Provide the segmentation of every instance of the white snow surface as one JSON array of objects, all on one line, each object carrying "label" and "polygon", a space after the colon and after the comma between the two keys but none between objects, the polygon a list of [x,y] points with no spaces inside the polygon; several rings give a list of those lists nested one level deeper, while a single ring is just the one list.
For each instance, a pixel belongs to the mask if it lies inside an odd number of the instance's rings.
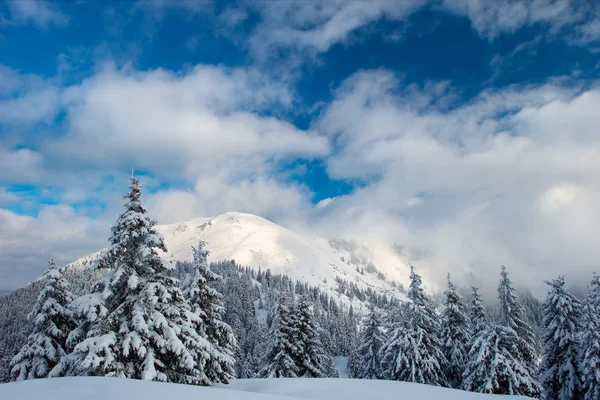
[{"label": "white snow surface", "polygon": [[149,400],[183,399],[226,400],[291,400],[295,399],[322,400],[365,400],[376,396],[378,400],[490,400],[495,399],[518,400],[527,398],[520,396],[510,396],[488,395],[412,383],[389,381],[334,379],[258,379],[234,380],[231,384],[205,387],[103,377],[69,377],[64,378],[38,379],[0,384],[0,399],[7,400],[122,400],[138,399]]},{"label": "white snow surface", "polygon": [[[332,247],[328,239],[295,232],[255,215],[233,212],[228,212],[213,218],[197,218],[187,222],[157,226],[157,230],[164,235],[168,252],[162,255],[166,261],[187,260],[192,259],[192,246],[196,246],[199,240],[207,242],[206,249],[210,251],[209,261],[234,260],[241,265],[263,270],[270,269],[274,273],[286,274],[291,278],[326,290],[332,295],[337,295],[334,290],[337,286],[335,280],[337,276],[347,281],[356,283],[361,289],[371,288],[378,293],[392,295],[402,300],[406,298],[390,282],[408,282],[409,262],[392,248],[381,244],[355,241],[349,245],[347,241],[343,246]],[[98,253],[80,259],[69,265],[72,268],[91,266]],[[384,281],[377,274],[366,270],[366,266],[370,261],[385,277]],[[365,271],[363,275],[357,271],[357,266]]]}]

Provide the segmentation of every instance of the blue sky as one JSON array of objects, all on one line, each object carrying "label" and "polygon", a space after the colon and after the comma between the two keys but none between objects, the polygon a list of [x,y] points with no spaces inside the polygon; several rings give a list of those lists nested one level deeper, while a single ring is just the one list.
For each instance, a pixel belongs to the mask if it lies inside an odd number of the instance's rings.
[{"label": "blue sky", "polygon": [[110,223],[119,212],[120,200],[132,167],[143,177],[149,206],[159,222],[167,223],[234,210],[258,214],[292,228],[309,230],[330,237],[367,235],[428,250],[432,255],[430,276],[442,270],[485,271],[502,263],[518,267],[521,280],[563,272],[568,264],[575,279],[586,281],[596,264],[594,237],[598,237],[600,189],[598,117],[600,58],[600,16],[594,6],[564,0],[496,1],[472,0],[400,1],[163,1],[8,1],[0,3],[0,225],[0,290],[11,289],[38,276],[50,256],[64,263],[104,246]]}]

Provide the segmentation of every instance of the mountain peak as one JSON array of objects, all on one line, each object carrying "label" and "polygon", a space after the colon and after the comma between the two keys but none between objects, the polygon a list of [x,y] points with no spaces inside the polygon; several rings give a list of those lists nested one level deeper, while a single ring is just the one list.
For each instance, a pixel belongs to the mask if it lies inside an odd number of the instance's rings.
[{"label": "mountain peak", "polygon": [[[234,260],[241,265],[288,275],[292,279],[320,287],[333,295],[338,296],[339,280],[355,284],[362,289],[370,288],[378,293],[404,297],[391,280],[404,276],[409,264],[393,251],[383,251],[378,260],[376,251],[356,241],[329,240],[321,237],[302,234],[283,227],[256,215],[237,212],[227,212],[211,218],[197,218],[184,222],[157,226],[157,230],[163,234],[168,251],[161,256],[166,260],[172,262],[192,259],[192,248],[201,240],[207,243],[206,248],[210,253],[209,261]],[[77,260],[72,266],[85,267],[91,265],[98,253]]]}]

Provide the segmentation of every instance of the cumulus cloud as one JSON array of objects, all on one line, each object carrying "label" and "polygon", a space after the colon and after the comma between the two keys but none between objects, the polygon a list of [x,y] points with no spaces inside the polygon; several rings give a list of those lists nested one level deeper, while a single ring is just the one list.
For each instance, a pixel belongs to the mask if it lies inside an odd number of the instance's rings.
[{"label": "cumulus cloud", "polygon": [[[600,91],[594,87],[584,89],[576,81],[484,91],[467,103],[460,102],[448,81],[406,85],[400,77],[384,69],[358,72],[343,82],[308,130],[301,130],[277,116],[277,109],[283,114],[295,104],[293,90],[255,71],[201,66],[177,73],[161,70],[142,72],[132,69],[107,69],[80,83],[56,91],[58,111],[64,114],[60,134],[40,138],[37,149],[0,146],[2,181],[52,185],[60,189],[59,201],[84,204],[91,199],[109,206],[93,221],[85,217],[86,209],[64,206],[48,207],[34,219],[3,209],[2,273],[10,275],[10,285],[24,283],[42,269],[53,248],[65,261],[106,245],[104,235],[95,233],[103,226],[106,230],[118,213],[121,192],[127,183],[123,172],[133,168],[143,170],[149,210],[164,224],[233,210],[258,214],[290,227],[312,231],[328,237],[374,237],[417,250],[415,260],[428,280],[441,282],[446,270],[464,278],[485,278],[501,264],[510,266],[517,281],[540,282],[559,273],[567,273],[579,282],[586,281],[594,268],[600,193],[600,143],[594,130],[599,124]],[[324,160],[330,178],[358,183],[352,193],[311,204],[311,190],[281,174],[279,163],[300,158]],[[27,258],[26,236],[30,230],[40,243],[33,258]],[[27,102],[29,94],[0,100],[0,109],[15,101]],[[16,200],[4,190],[4,204]],[[12,264],[22,266],[24,271],[12,273]],[[115,187],[115,178],[124,181]]]},{"label": "cumulus cloud", "polygon": [[270,82],[260,75],[239,70],[229,71],[214,67],[198,67],[181,76],[161,70],[144,73],[105,72],[69,90],[67,111],[68,131],[63,139],[50,144],[52,152],[62,159],[68,158],[83,163],[118,165],[125,166],[134,163],[138,168],[152,170],[164,179],[168,174],[177,173],[180,179],[195,180],[198,175],[221,175],[232,181],[262,176],[281,160],[290,157],[310,158],[328,154],[328,141],[309,132],[301,131],[289,123],[272,116],[261,116],[260,112],[268,107],[273,110],[290,105],[292,100],[286,87]]},{"label": "cumulus cloud", "polygon": [[[36,185],[51,185],[56,189],[58,201],[83,205],[65,216],[65,223],[53,226],[47,221],[56,219],[41,214],[37,217],[21,217],[4,209],[6,238],[25,241],[25,230],[32,229],[40,233],[39,239],[47,242],[39,248],[63,250],[62,243],[53,242],[52,232],[60,233],[67,228],[65,243],[69,241],[69,221],[73,222],[76,234],[87,235],[85,215],[88,202],[109,204],[110,212],[103,212],[93,226],[108,226],[117,213],[120,196],[112,182],[121,179],[120,190],[127,185],[125,172],[133,168],[141,170],[152,214],[164,223],[200,216],[209,216],[232,210],[251,212],[283,221],[292,209],[296,214],[308,210],[311,194],[307,188],[278,175],[280,163],[288,160],[321,158],[330,153],[329,140],[311,131],[300,130],[277,115],[287,113],[295,101],[291,89],[254,70],[200,66],[178,73],[162,70],[140,72],[131,68],[104,70],[80,83],[55,89],[51,102],[36,90],[22,92],[0,100],[0,117],[5,129],[23,127],[24,120],[33,127],[26,137],[13,137],[11,143],[0,146],[0,178],[3,183],[28,183]],[[24,250],[6,244],[0,264],[4,275],[13,262],[36,271],[38,259],[27,261]],[[71,241],[72,251],[64,251],[64,258],[79,252],[88,242]],[[51,121],[60,113],[61,122],[40,130],[40,122]],[[91,235],[90,240],[99,248],[106,244],[103,236]],[[31,274],[23,273],[21,284],[31,278]],[[11,273],[11,284],[19,276]],[[36,148],[22,147],[33,142]]]},{"label": "cumulus cloud", "polygon": [[68,206],[46,206],[42,210],[36,218],[20,215],[4,209],[0,209],[0,224],[3,228],[0,233],[0,291],[9,290],[31,281],[40,276],[47,267],[48,260],[53,257],[56,262],[63,265],[77,258],[99,249],[96,237],[107,237],[109,227],[99,223],[95,223],[80,215],[72,208]]},{"label": "cumulus cloud", "polygon": [[164,223],[184,221],[201,216],[214,216],[227,211],[235,211],[256,214],[268,219],[276,221],[286,226],[295,225],[310,212],[310,191],[302,185],[282,183],[273,178],[261,176],[251,180],[247,179],[233,181],[218,175],[214,176],[207,175],[197,179],[194,191],[167,191],[158,193],[150,197],[148,205],[157,219]]},{"label": "cumulus cloud", "polygon": [[18,200],[18,196],[8,191],[6,188],[0,187],[0,207],[3,206],[16,202]]},{"label": "cumulus cloud", "polygon": [[550,84],[540,86],[516,87],[484,92],[470,102],[451,106],[445,109],[434,104],[440,95],[423,86],[419,98],[431,98],[431,102],[413,102],[413,92],[389,71],[378,70],[358,73],[344,82],[314,128],[334,140],[338,151],[327,158],[328,172],[333,178],[363,181],[363,185],[352,194],[338,198],[326,208],[332,211],[322,221],[325,228],[333,226],[349,235],[357,235],[366,232],[431,252],[430,260],[423,262],[427,274],[442,279],[446,270],[466,276],[486,277],[501,264],[509,264],[520,281],[539,282],[559,273],[566,273],[580,282],[586,281],[596,266],[594,252],[600,215],[595,205],[600,199],[600,167],[597,161],[600,154],[600,141],[594,131],[600,122],[596,109],[600,104],[600,91],[593,89],[583,91]]}]

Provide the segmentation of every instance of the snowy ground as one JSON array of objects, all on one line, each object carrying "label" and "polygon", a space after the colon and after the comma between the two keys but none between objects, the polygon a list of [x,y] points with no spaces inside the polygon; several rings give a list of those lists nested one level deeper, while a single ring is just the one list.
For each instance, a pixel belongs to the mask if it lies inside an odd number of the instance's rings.
[{"label": "snowy ground", "polygon": [[379,400],[468,400],[505,399],[518,400],[526,397],[485,395],[455,390],[401,382],[339,379],[263,379],[235,380],[229,385],[222,385],[214,387],[200,387],[111,378],[87,377],[72,377],[66,378],[42,379],[4,384],[0,384],[0,400],[80,400],[120,400],[140,399],[147,400],[182,399],[202,398],[204,400],[290,400],[294,399],[325,400],[365,400],[375,396]]}]

